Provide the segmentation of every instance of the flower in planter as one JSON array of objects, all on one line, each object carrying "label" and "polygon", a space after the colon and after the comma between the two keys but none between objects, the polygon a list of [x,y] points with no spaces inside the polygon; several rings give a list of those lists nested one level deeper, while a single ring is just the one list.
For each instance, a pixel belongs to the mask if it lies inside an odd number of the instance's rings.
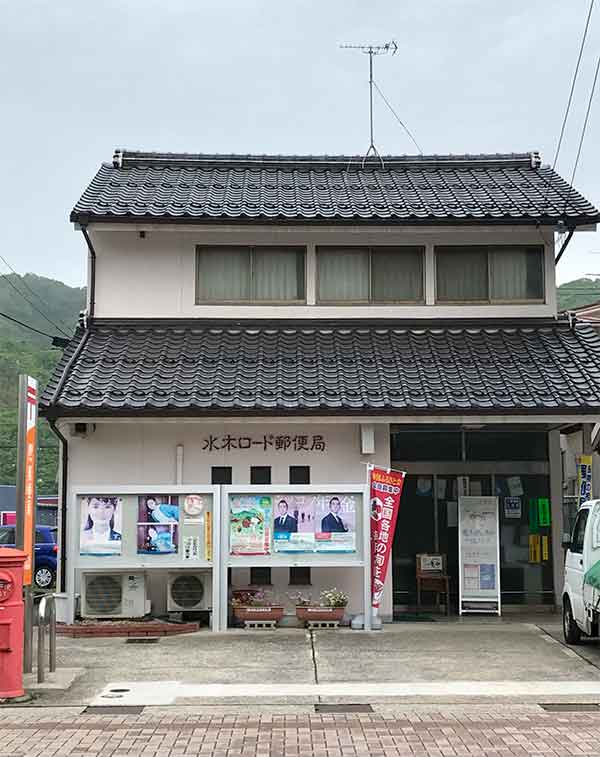
[{"label": "flower in planter", "polygon": [[296,593],[288,594],[288,598],[294,603],[296,607],[309,607],[314,605],[311,594],[304,594],[301,592]]},{"label": "flower in planter", "polygon": [[233,607],[265,607],[278,606],[278,604],[275,600],[272,595],[261,589],[256,590],[240,591],[236,591],[236,595],[232,598],[231,603]]},{"label": "flower in planter", "polygon": [[349,599],[348,595],[334,587],[334,588],[324,590],[320,593],[321,605],[325,607],[329,607],[342,608],[347,606]]}]

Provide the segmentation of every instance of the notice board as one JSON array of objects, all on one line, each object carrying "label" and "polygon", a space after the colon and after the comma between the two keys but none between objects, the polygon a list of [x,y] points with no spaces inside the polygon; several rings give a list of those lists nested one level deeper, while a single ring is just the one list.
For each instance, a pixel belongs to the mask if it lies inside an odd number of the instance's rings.
[{"label": "notice board", "polygon": [[460,496],[459,503],[459,614],[472,613],[494,613],[501,614],[499,530],[498,498],[489,496]]}]

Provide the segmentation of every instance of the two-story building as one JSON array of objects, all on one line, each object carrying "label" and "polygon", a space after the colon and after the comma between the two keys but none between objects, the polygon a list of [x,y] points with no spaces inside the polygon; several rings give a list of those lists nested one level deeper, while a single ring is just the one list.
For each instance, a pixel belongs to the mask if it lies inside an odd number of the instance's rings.
[{"label": "two-story building", "polygon": [[[114,544],[99,550],[107,569],[132,569],[123,554],[139,555],[155,613],[167,610],[172,550],[192,554],[198,548],[191,531],[185,536],[183,509],[177,527],[162,521],[164,556],[142,554],[161,547],[146,499],[163,498],[178,507],[201,485],[244,487],[316,487],[331,495],[364,483],[366,462],[407,471],[382,616],[415,602],[415,554],[423,552],[445,553],[455,594],[458,585],[457,502],[460,493],[499,496],[502,605],[550,606],[560,602],[562,513],[561,429],[597,421],[600,404],[600,338],[590,326],[557,317],[555,282],[555,231],[559,223],[568,233],[595,227],[600,213],[539,159],[539,154],[391,157],[366,162],[346,157],[161,154],[118,150],[111,163],[103,164],[70,215],[88,244],[88,308],[44,394],[41,407],[62,441],[61,492],[65,560],[77,565],[62,572],[68,593],[80,593],[91,524],[94,493],[104,504],[104,524]],[[282,597],[299,588],[314,593],[333,585],[350,593],[350,608],[360,609],[361,582],[350,563],[272,560],[262,555],[231,567],[226,579],[232,588],[268,584]],[[532,504],[543,498],[551,500],[552,523],[532,523]],[[542,530],[547,548],[532,556],[529,536]],[[290,514],[305,525],[317,514],[291,507]]]}]

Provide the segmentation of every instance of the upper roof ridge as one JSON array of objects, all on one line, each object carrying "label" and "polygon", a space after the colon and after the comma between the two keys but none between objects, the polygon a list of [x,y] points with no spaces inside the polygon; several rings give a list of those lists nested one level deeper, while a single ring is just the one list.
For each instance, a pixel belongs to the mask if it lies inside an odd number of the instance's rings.
[{"label": "upper roof ridge", "polygon": [[373,169],[390,168],[399,165],[405,167],[410,165],[436,167],[471,166],[478,164],[488,167],[492,165],[541,167],[541,159],[538,151],[514,153],[447,154],[411,155],[387,155],[365,159],[360,155],[287,155],[184,153],[138,151],[116,148],[111,162],[115,168],[144,165],[149,166],[199,166],[203,165],[270,166],[312,165],[320,167],[333,166],[348,168]]}]

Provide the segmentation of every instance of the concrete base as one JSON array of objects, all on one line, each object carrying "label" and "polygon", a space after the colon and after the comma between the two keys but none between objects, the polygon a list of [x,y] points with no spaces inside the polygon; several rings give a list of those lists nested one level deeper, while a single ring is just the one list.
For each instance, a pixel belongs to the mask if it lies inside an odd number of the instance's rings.
[{"label": "concrete base", "polygon": [[54,673],[46,672],[46,680],[42,683],[37,683],[37,671],[24,675],[24,687],[28,692],[51,691],[67,691],[72,686],[74,682],[86,672],[85,668],[77,667],[79,668],[58,668]]}]

